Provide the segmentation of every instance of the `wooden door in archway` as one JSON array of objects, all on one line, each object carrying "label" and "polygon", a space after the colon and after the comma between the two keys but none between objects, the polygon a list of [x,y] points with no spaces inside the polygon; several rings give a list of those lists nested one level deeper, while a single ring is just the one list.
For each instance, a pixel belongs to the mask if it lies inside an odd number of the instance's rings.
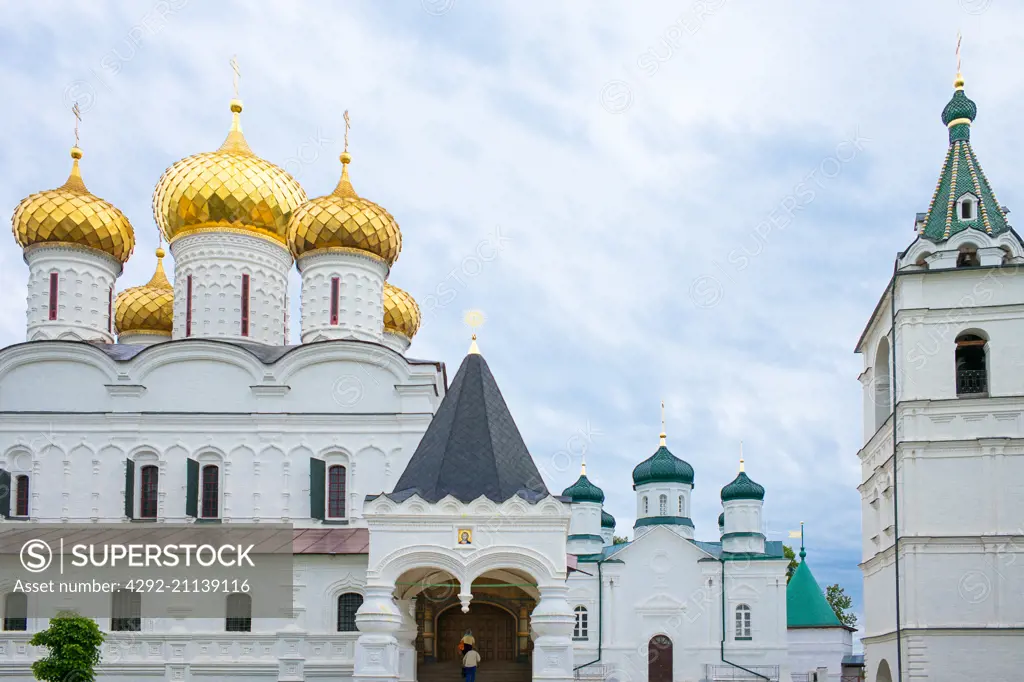
[{"label": "wooden door in archway", "polygon": [[648,682],[672,682],[673,676],[673,649],[671,639],[663,635],[657,635],[649,641],[648,650]]},{"label": "wooden door in archway", "polygon": [[479,603],[471,605],[469,613],[463,613],[457,604],[443,612],[439,617],[438,622],[437,661],[456,661],[459,655],[457,648],[466,630],[471,630],[476,641],[475,648],[481,655],[482,662],[516,661],[516,619],[509,612],[492,605]]}]

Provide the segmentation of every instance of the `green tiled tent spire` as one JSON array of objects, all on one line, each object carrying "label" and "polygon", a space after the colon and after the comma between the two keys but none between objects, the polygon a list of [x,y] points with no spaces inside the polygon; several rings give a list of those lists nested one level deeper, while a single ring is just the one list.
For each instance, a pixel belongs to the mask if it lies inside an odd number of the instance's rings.
[{"label": "green tiled tent spire", "polygon": [[[970,142],[970,127],[977,114],[977,105],[964,94],[964,79],[958,74],[954,83],[955,90],[953,96],[942,112],[942,120],[949,130],[949,146],[936,188],[924,218],[919,224],[919,234],[933,242],[941,242],[966,229],[974,229],[995,237],[1009,229],[1006,218],[982,169]],[[968,218],[963,218],[959,210],[959,199],[969,192],[977,201]]]},{"label": "green tiled tent spire", "polygon": [[805,559],[806,553],[801,540],[800,562],[787,587],[787,628],[822,628],[845,627],[830,605],[808,566]]}]

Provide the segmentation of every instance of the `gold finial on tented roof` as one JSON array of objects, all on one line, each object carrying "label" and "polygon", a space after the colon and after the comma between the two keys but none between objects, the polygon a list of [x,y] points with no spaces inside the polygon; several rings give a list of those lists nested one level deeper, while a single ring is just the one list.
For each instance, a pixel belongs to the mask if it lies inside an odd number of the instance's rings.
[{"label": "gold finial on tented roof", "polygon": [[662,446],[667,446],[666,437],[665,406],[663,399],[661,402],[661,421],[660,444]]},{"label": "gold finial on tented roof", "polygon": [[465,313],[464,317],[464,321],[473,331],[471,343],[468,354],[481,354],[477,343],[476,329],[480,327],[484,323],[485,319],[484,313],[479,310],[470,310]]},{"label": "gold finial on tented roof", "polygon": [[956,55],[956,75],[954,83],[955,89],[963,89],[965,84],[962,74],[961,67],[961,43],[962,37],[960,32],[958,30],[955,53]]}]

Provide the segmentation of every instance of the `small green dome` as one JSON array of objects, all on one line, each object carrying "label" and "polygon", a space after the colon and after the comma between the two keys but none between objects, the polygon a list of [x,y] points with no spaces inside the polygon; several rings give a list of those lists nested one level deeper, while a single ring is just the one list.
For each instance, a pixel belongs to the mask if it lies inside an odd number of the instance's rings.
[{"label": "small green dome", "polygon": [[614,529],[616,524],[614,517],[606,511],[602,510],[601,517],[601,527]]},{"label": "small green dome", "polygon": [[725,522],[724,512],[721,512],[718,518],[718,524],[720,528],[724,528]]},{"label": "small green dome", "polygon": [[690,464],[674,456],[665,445],[661,445],[654,455],[645,460],[635,467],[632,474],[634,486],[650,483],[669,482],[673,483],[694,484],[694,469]]},{"label": "small green dome", "polygon": [[948,126],[950,122],[959,119],[966,119],[973,122],[976,117],[977,109],[975,102],[968,98],[961,87],[956,89],[953,96],[942,112],[942,123]]},{"label": "small green dome", "polygon": [[562,495],[570,498],[573,503],[585,502],[603,503],[606,498],[602,490],[588,480],[585,474],[581,474],[579,478],[575,483],[564,490]]},{"label": "small green dome", "polygon": [[721,499],[723,502],[733,500],[764,500],[765,489],[760,485],[750,479],[742,470],[733,481],[724,487],[721,491]]}]

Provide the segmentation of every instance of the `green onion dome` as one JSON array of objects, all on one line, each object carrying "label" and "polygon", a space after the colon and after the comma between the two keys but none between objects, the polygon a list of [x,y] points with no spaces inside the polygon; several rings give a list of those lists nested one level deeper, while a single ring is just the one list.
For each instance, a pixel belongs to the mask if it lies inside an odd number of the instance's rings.
[{"label": "green onion dome", "polygon": [[607,528],[614,529],[616,524],[614,517],[606,511],[602,510],[601,517],[601,528]]},{"label": "green onion dome", "polygon": [[753,481],[741,470],[735,479],[721,490],[721,500],[724,502],[734,500],[759,500],[763,501],[765,493],[764,487]]},{"label": "green onion dome", "polygon": [[602,490],[588,480],[584,472],[575,483],[564,490],[562,495],[571,499],[572,503],[589,502],[597,503],[599,504],[604,502],[605,496]]},{"label": "green onion dome", "polygon": [[967,120],[962,122],[972,122],[976,118],[977,108],[975,102],[968,98],[965,94],[963,89],[964,83],[963,79],[958,75],[955,84],[955,91],[953,96],[942,112],[942,123],[948,126],[954,121],[965,119]]},{"label": "green onion dome", "polygon": [[725,522],[724,512],[721,512],[718,518],[718,524],[720,528],[724,528]]},{"label": "green onion dome", "polygon": [[634,486],[652,483],[661,483],[666,482],[688,484],[692,485],[694,481],[694,469],[690,464],[674,456],[667,448],[663,442],[655,454],[635,467],[632,474]]}]

